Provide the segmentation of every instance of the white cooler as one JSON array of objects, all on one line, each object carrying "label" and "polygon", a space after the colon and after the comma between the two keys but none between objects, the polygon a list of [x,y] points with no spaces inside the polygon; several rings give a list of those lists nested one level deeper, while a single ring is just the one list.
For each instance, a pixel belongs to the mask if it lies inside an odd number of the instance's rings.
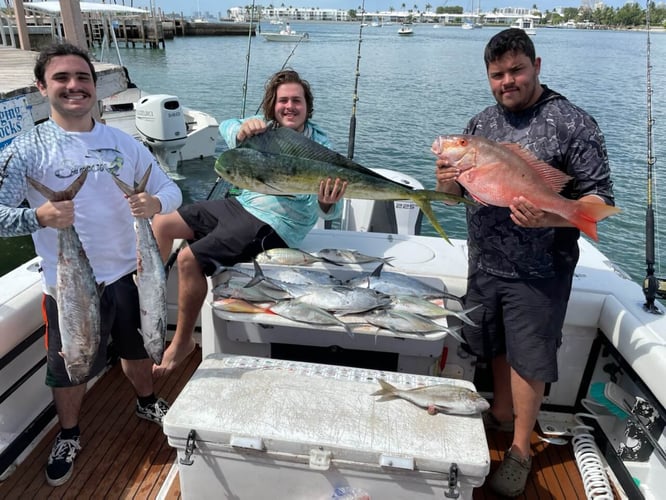
[{"label": "white cooler", "polygon": [[446,383],[475,388],[470,382],[426,376],[244,356],[213,354],[206,357],[167,413],[163,425],[169,444],[176,448],[182,495],[184,499],[291,500],[321,500],[341,497],[341,491],[356,493],[345,498],[383,500],[449,498],[472,498],[472,490],[483,483],[491,465],[481,416],[428,415],[427,411],[401,399],[380,402],[372,393],[379,389],[376,378],[382,378],[401,388]]}]

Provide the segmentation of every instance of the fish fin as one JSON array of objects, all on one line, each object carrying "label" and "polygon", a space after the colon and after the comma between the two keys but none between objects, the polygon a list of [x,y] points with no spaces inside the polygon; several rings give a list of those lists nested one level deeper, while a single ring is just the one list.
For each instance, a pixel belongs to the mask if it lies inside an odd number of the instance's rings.
[{"label": "fish fin", "polygon": [[384,264],[384,262],[383,262],[377,266],[372,272],[370,276],[375,277],[380,277]]},{"label": "fish fin", "polygon": [[100,297],[101,297],[105,288],[105,282],[101,282],[96,284],[96,290],[99,298]]},{"label": "fish fin", "polygon": [[466,309],[466,310],[454,312],[454,315],[462,321],[472,326],[477,326],[477,325],[474,321],[469,318],[468,313],[469,313],[482,306],[482,304],[477,304],[476,306]]},{"label": "fish fin", "polygon": [[450,335],[461,344],[466,344],[466,342],[464,338],[460,335],[459,331],[463,328],[459,325],[458,326],[452,327],[443,328],[443,331],[446,331],[448,335]]},{"label": "fish fin", "polygon": [[130,196],[136,193],[135,189],[120,179],[117,175],[113,174],[111,174],[113,180],[120,189],[126,196]]},{"label": "fish fin", "polygon": [[[426,216],[431,223],[434,228],[449,244],[453,245],[443,229],[437,220],[433,211],[429,200],[425,194],[420,196],[416,196],[412,198],[414,201],[420,208]],[[415,190],[415,193],[419,192],[424,193],[428,192],[425,190]]]},{"label": "fish fin", "polygon": [[517,155],[528,164],[531,168],[537,172],[550,188],[559,193],[563,188],[572,178],[572,177],[549,164],[539,159],[531,152],[520,145],[515,143],[499,143]]},{"label": "fish fin", "polygon": [[577,200],[575,202],[575,209],[571,215],[567,219],[579,229],[590,237],[595,241],[598,241],[597,226],[597,222],[620,212],[622,210],[616,207],[600,203],[593,203]]}]

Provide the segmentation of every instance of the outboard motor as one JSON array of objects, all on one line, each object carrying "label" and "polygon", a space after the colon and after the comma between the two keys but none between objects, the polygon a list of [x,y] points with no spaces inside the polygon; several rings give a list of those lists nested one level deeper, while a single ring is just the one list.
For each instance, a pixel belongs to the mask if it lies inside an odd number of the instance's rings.
[{"label": "outboard motor", "polygon": [[[344,199],[341,229],[353,231],[383,232],[385,233],[419,235],[421,231],[422,213],[418,206],[412,200],[378,200]],[[377,173],[392,180],[415,189],[423,189],[423,185],[413,177],[398,171],[380,168],[371,168]]]},{"label": "outboard motor", "polygon": [[151,150],[159,162],[166,170],[175,172],[180,159],[180,150],[185,144],[187,140],[187,128],[184,113],[176,96],[159,94],[142,97],[135,106],[135,125],[143,141]]}]

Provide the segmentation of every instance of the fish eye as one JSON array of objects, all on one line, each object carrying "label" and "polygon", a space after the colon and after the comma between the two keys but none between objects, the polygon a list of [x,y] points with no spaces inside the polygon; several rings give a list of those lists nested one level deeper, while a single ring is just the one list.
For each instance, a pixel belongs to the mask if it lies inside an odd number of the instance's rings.
[{"label": "fish eye", "polygon": [[468,143],[467,139],[463,138],[462,137],[459,141],[459,145],[462,146],[467,146],[468,144]]}]

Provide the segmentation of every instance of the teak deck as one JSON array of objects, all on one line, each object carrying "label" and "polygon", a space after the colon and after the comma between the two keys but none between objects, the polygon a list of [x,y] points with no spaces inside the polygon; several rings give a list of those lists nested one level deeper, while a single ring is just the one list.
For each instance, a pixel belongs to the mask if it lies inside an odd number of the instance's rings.
[{"label": "teak deck", "polygon": [[[53,489],[46,483],[44,469],[58,428],[51,429],[8,479],[0,483],[0,498],[10,499],[75,498],[136,499],[156,499],[176,457],[176,451],[168,445],[167,438],[155,424],[135,417],[134,411],[136,399],[132,388],[117,363],[91,388],[84,401],[80,424],[82,431],[82,450],[76,460],[72,478],[62,486]],[[574,458],[571,445],[559,446],[540,442],[534,432],[532,442],[534,454],[532,471],[524,494],[519,498],[527,500],[542,499],[586,499],[583,486]],[[156,394],[172,403],[201,362],[201,351],[197,348],[177,371],[156,382]],[[487,435],[492,463],[491,474],[498,467],[503,453],[510,445],[510,434],[493,432]],[[162,498],[172,500],[182,498],[177,477]],[[498,498],[485,486],[474,490],[474,500]]]}]

